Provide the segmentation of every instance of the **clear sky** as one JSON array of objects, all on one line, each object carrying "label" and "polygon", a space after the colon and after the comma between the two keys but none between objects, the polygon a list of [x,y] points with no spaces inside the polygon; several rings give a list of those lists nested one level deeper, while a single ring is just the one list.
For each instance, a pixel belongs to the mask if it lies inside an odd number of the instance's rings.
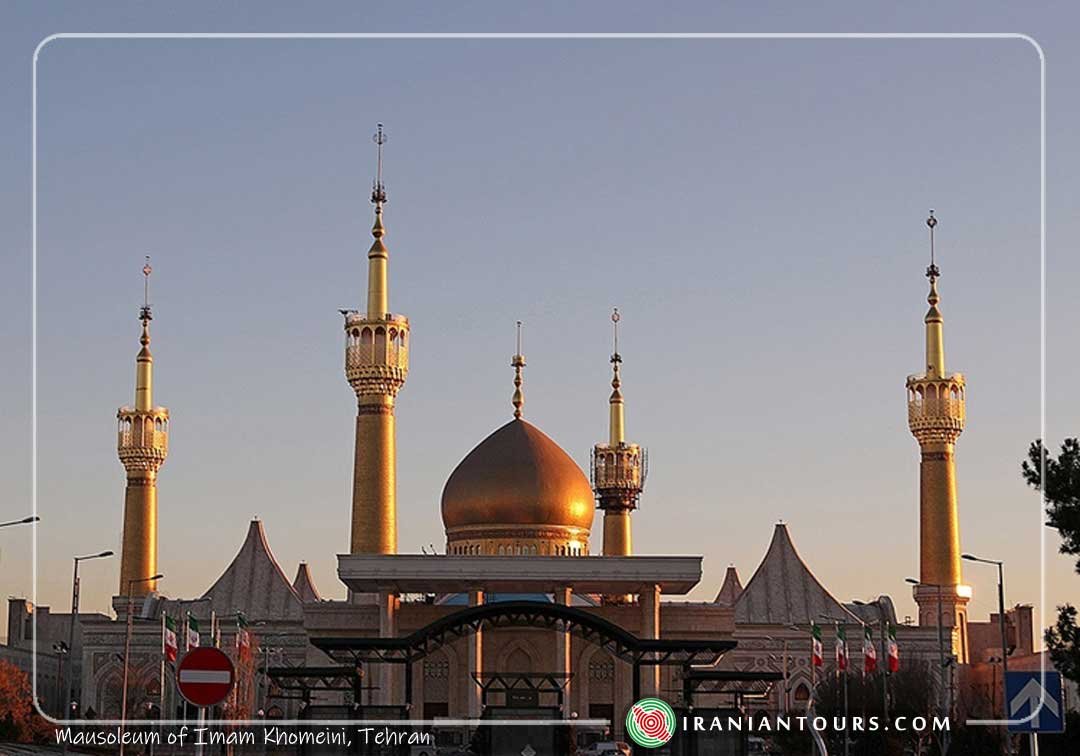
[{"label": "clear sky", "polygon": [[[782,518],[806,561],[838,599],[893,595],[901,616],[915,612],[904,578],[917,572],[917,446],[906,428],[904,377],[922,368],[927,208],[935,208],[948,367],[968,376],[968,425],[957,452],[963,549],[1007,561],[1009,602],[1039,603],[1038,499],[1020,480],[1019,463],[1039,430],[1039,71],[1037,51],[1024,41],[602,41],[390,40],[294,41],[58,40],[44,47],[39,63],[38,600],[60,611],[69,601],[71,555],[119,547],[124,476],[115,451],[115,408],[132,402],[143,254],[152,254],[156,399],[172,411],[171,451],[159,478],[161,588],[170,595],[198,596],[231,560],[253,515],[264,519],[272,548],[288,574],[307,559],[325,596],[341,596],[334,555],[347,550],[355,402],[343,376],[340,308],[364,305],[375,122],[385,122],[392,308],[413,321],[412,371],[397,403],[400,551],[443,544],[439,494],[454,464],[510,414],[514,320],[525,321],[526,415],[586,467],[590,446],[606,436],[611,306],[619,305],[629,437],[650,447],[651,475],[634,523],[636,552],[703,554],[706,575],[694,598],[712,598],[729,562],[748,580]],[[242,7],[48,4],[6,6],[0,67],[4,83],[0,285],[2,520],[30,510],[30,58],[40,38],[58,31],[666,30],[671,31],[1023,31],[1042,41],[1049,59],[1047,419],[1050,442],[1080,433],[1076,348],[1077,222],[1067,198],[1077,194],[1074,13],[1048,6],[1044,14],[976,16],[916,3],[878,16],[833,9],[799,17],[768,3],[752,10],[629,8],[618,22],[612,5],[566,6],[541,19],[476,2],[430,12],[418,5],[366,12],[327,5],[317,15],[259,4],[259,19]],[[0,593],[31,594],[29,531],[0,532]],[[1080,582],[1047,530],[1047,604],[1078,600]],[[85,567],[83,608],[104,611],[117,583],[118,559]],[[997,606],[992,570],[965,565],[976,619]]]}]

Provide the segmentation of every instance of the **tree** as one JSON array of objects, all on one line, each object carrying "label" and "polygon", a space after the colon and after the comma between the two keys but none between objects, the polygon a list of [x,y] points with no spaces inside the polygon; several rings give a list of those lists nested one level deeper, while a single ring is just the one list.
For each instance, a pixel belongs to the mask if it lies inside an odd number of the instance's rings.
[{"label": "tree", "polygon": [[0,660],[0,742],[9,741],[29,743],[45,741],[52,729],[48,722],[41,717],[33,707],[31,685],[27,674],[10,662]]},{"label": "tree", "polygon": [[[1027,484],[1042,492],[1046,504],[1047,524],[1057,530],[1062,538],[1061,553],[1080,556],[1080,442],[1075,438],[1068,438],[1063,443],[1057,459],[1049,456],[1040,439],[1031,444],[1027,461],[1022,462],[1022,472]],[[1056,624],[1045,631],[1044,639],[1055,666],[1067,678],[1080,682],[1080,628],[1077,624],[1077,609],[1067,603],[1058,607],[1059,614]],[[1075,568],[1080,574],[1080,559]]]},{"label": "tree", "polygon": [[[1041,440],[1034,441],[1029,448],[1029,460],[1022,463],[1023,476],[1029,485],[1042,492],[1046,501],[1047,524],[1058,530],[1063,541],[1060,550],[1063,554],[1080,555],[1080,442],[1075,438],[1067,438],[1062,445],[1059,456],[1055,459],[1048,455]],[[1080,559],[1075,568],[1080,574]],[[1045,464],[1045,480],[1043,476],[1043,464]]]}]

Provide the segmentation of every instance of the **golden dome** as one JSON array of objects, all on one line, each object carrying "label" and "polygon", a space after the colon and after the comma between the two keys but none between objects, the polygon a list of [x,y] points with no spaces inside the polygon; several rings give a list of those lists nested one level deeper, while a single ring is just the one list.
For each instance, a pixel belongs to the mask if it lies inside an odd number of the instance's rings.
[{"label": "golden dome", "polygon": [[588,534],[594,517],[594,496],[586,476],[569,455],[538,428],[521,419],[515,419],[492,433],[466,456],[449,477],[442,493],[442,512],[450,553],[503,553],[504,547],[510,553],[559,554],[588,554]]}]

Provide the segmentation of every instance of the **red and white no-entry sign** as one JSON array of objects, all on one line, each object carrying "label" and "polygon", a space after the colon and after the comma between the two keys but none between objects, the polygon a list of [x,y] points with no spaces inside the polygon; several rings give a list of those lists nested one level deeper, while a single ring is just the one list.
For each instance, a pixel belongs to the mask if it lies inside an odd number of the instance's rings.
[{"label": "red and white no-entry sign", "polygon": [[176,677],[178,690],[185,700],[197,707],[206,707],[213,706],[223,701],[231,691],[235,678],[233,663],[220,649],[212,647],[199,647],[193,649],[182,658],[177,668]]}]

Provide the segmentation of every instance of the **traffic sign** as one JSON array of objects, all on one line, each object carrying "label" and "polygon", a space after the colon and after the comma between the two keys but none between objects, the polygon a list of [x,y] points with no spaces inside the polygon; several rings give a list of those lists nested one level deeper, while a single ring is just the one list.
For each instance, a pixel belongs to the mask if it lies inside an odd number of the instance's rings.
[{"label": "traffic sign", "polygon": [[1010,723],[1007,730],[1016,733],[1040,732],[1055,733],[1064,731],[1064,717],[1065,713],[1060,672],[1047,671],[1044,678],[1040,671],[1009,671],[1006,676],[1006,697],[1009,719],[1016,720],[1026,719],[1037,711],[1036,715],[1027,721]]},{"label": "traffic sign", "polygon": [[206,707],[213,706],[223,701],[231,691],[235,680],[235,673],[232,661],[220,649],[213,647],[196,647],[183,656],[177,668],[176,677],[178,691],[185,700],[197,707]]}]

